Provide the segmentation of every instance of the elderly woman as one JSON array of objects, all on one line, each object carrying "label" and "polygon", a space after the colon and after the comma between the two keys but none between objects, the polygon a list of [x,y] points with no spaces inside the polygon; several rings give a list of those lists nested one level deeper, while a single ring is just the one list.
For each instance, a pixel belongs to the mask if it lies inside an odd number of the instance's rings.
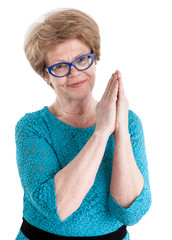
[{"label": "elderly woman", "polygon": [[32,26],[26,37],[25,44],[25,50],[26,56],[34,70],[41,76],[54,91],[56,96],[54,103],[50,107],[46,106],[35,112],[25,114],[18,122],[15,130],[17,163],[22,186],[24,190],[24,199],[23,222],[16,239],[45,239],[49,240],[62,239],[109,239],[117,240],[122,239],[129,240],[129,234],[126,228],[137,223],[147,212],[151,204],[151,197],[143,130],[141,120],[129,107],[124,91],[121,74],[118,70],[112,74],[100,102],[95,101],[92,92],[95,82],[96,64],[100,57],[100,39],[98,26],[92,18],[79,10],[71,9],[62,9],[46,15],[44,20]]}]

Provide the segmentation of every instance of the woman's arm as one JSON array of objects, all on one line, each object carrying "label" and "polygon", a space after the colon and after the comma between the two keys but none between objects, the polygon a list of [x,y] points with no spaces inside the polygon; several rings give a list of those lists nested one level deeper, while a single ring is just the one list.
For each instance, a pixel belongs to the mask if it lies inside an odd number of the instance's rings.
[{"label": "woman's arm", "polygon": [[62,221],[63,221],[70,215],[79,208],[84,198],[94,183],[95,178],[103,157],[109,136],[103,132],[95,131],[86,144],[76,157],[67,165],[55,175],[55,186],[57,207],[58,213]]},{"label": "woman's arm", "polygon": [[129,104],[126,98],[125,94],[122,79],[121,74],[117,69],[116,74],[118,81],[119,88],[118,89],[118,94],[117,109],[115,125],[114,138],[115,146],[114,151],[113,162],[111,182],[110,187],[110,191],[112,196],[121,206],[125,208],[129,207],[142,191],[144,182],[143,177],[138,168],[133,154],[130,138],[130,135],[128,129],[128,112]]},{"label": "woman's arm", "polygon": [[129,105],[128,101],[125,95],[121,74],[117,69],[116,74],[118,81],[118,98],[116,110],[116,116],[114,138],[115,146],[113,160],[112,174],[110,188],[109,205],[110,213],[115,216],[118,220],[122,222],[126,225],[131,225],[137,223],[141,218],[148,210],[150,206],[151,202],[151,198],[149,182],[147,161],[145,147],[143,130],[141,122],[137,115],[132,112],[133,111],[128,111]]},{"label": "woman's arm", "polygon": [[[121,152],[120,145],[123,145],[122,149],[125,145],[123,142],[116,144],[114,152],[119,151],[116,156],[119,159],[114,159],[111,182],[111,190],[109,196],[109,206],[110,214],[121,222],[126,225],[133,225],[137,223],[146,213],[149,209],[151,204],[151,194],[149,180],[148,164],[147,160],[145,144],[144,135],[143,129],[141,121],[137,115],[133,111],[129,110],[129,123],[130,145],[129,140],[126,142],[126,147],[129,143],[128,157],[124,155],[128,153],[125,149],[123,154]],[[115,188],[114,181],[115,178],[116,184],[120,184],[120,187],[116,185],[118,192],[113,193],[112,184]],[[123,167],[121,170],[121,163],[118,163],[120,156],[125,158],[121,160]],[[120,172],[116,172],[115,165],[117,163],[117,167]],[[114,174],[118,175],[116,180]],[[143,175],[144,182],[142,182],[142,177]],[[132,150],[132,154],[130,146],[131,144]]]},{"label": "woman's arm", "polygon": [[112,174],[110,188],[111,195],[118,204],[125,208],[128,208],[132,203],[140,194],[143,188],[144,182],[143,176],[142,175],[138,168],[135,160],[134,157],[131,144],[129,132],[125,132],[119,131],[120,132],[115,132],[114,137],[115,146],[114,151],[113,161]]}]

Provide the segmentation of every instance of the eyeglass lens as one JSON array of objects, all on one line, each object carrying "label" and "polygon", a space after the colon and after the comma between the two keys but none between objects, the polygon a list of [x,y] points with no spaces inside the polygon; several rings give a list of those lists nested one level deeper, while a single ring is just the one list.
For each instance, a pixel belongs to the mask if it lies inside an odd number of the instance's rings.
[{"label": "eyeglass lens", "polygon": [[[92,60],[91,56],[87,55],[89,56],[82,56],[78,58],[74,65],[75,65],[78,70],[82,70],[86,69],[91,65],[92,61]],[[68,74],[69,70],[69,65],[64,63],[60,63],[56,65],[51,68],[51,71],[54,75],[59,76],[63,76],[67,74]]]}]

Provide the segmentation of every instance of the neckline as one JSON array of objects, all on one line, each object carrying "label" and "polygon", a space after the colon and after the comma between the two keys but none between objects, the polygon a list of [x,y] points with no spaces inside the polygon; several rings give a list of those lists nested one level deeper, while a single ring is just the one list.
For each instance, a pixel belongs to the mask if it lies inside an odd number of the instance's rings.
[{"label": "neckline", "polygon": [[88,130],[93,130],[94,129],[96,125],[95,125],[91,127],[84,128],[74,127],[66,123],[65,123],[57,118],[49,111],[48,106],[46,106],[42,109],[45,109],[50,117],[55,120],[55,121],[61,125],[64,125],[62,126],[66,127],[70,129],[81,130],[81,131]]}]

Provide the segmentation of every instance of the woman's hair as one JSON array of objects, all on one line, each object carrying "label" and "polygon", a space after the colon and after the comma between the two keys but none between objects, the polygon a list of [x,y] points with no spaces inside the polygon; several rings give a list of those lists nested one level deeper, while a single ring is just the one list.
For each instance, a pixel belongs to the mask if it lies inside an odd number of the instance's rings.
[{"label": "woman's hair", "polygon": [[89,46],[91,51],[94,52],[96,61],[100,60],[100,38],[99,29],[97,23],[89,16],[83,12],[79,10],[73,9],[59,9],[61,10],[56,10],[45,15],[44,16],[44,20],[36,23],[31,26],[28,31],[25,39],[24,48],[26,56],[32,67],[44,80],[48,78],[48,73],[43,70],[45,66],[45,57],[47,52],[56,45],[64,42],[71,39],[78,39],[80,40]]}]

